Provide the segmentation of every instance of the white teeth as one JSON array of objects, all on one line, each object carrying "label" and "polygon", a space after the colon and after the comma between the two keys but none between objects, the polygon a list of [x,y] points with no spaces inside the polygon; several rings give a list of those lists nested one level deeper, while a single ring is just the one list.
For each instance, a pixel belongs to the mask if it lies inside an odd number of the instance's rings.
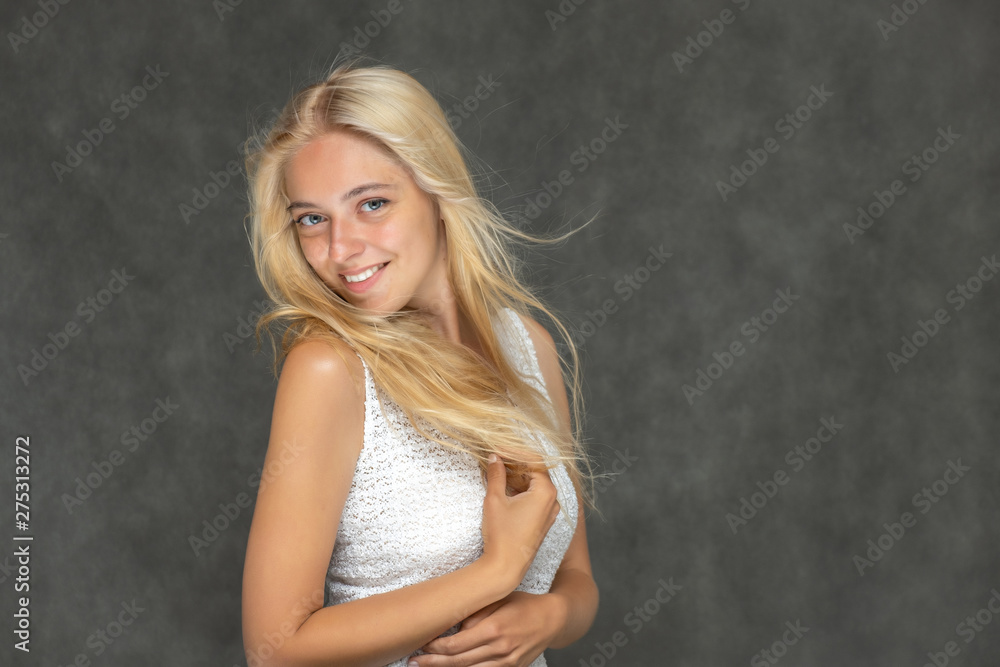
[{"label": "white teeth", "polygon": [[352,276],[344,276],[345,281],[349,283],[357,283],[366,280],[374,275],[380,269],[386,265],[384,263],[371,268],[363,273]]}]

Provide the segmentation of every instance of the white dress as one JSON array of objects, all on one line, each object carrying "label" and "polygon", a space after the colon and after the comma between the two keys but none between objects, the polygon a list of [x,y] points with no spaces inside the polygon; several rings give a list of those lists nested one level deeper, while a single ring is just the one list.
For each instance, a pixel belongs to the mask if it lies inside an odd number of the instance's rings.
[{"label": "white dress", "polygon": [[[366,391],[363,447],[358,458],[351,487],[341,517],[326,580],[326,606],[380,594],[440,576],[469,565],[482,555],[482,512],[486,489],[477,463],[471,455],[445,447],[417,434],[397,405],[375,386],[368,366],[364,364]],[[563,463],[549,472],[562,508],[517,590],[536,594],[547,593],[576,529],[578,505],[576,493]],[[519,316],[513,310],[503,310],[493,326],[508,361],[548,397],[531,338]],[[543,654],[530,667],[546,667]],[[406,658],[390,663],[392,667],[406,667]],[[552,443],[545,441],[546,452],[555,453]],[[457,624],[441,636],[457,632]]]}]

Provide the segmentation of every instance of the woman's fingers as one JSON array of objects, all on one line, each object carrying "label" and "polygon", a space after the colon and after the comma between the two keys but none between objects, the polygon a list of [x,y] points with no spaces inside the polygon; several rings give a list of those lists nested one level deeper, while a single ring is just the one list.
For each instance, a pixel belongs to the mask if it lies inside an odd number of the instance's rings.
[{"label": "woman's fingers", "polygon": [[548,470],[543,469],[529,472],[529,481],[527,491],[533,491],[551,494],[554,498],[556,495],[556,490],[549,474]]},{"label": "woman's fingers", "polygon": [[507,473],[506,468],[500,458],[496,454],[492,453],[488,457],[487,474],[487,493],[495,495],[506,495]]},{"label": "woman's fingers", "polygon": [[484,556],[496,562],[505,573],[509,573],[514,586],[521,580],[533,561],[542,542],[558,516],[560,509],[556,489],[546,469],[525,471],[524,476],[529,488],[509,497],[505,488],[510,475],[499,455],[490,455],[487,466],[487,491],[485,499],[482,530],[484,546]]}]

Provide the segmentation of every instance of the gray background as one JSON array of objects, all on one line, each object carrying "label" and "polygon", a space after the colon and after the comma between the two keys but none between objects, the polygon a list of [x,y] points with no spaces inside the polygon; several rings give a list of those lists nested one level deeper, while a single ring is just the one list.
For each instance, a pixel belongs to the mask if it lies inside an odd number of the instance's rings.
[{"label": "gray background", "polygon": [[[484,191],[512,217],[566,168],[575,178],[529,227],[543,233],[601,215],[566,244],[531,254],[531,280],[582,334],[590,446],[602,468],[626,451],[634,462],[598,497],[605,516],[588,519],[591,555],[602,601],[592,630],[569,649],[546,652],[551,666],[605,663],[597,646],[625,637],[608,665],[745,665],[782,637],[786,621],[810,628],[780,661],[788,665],[921,665],[952,640],[960,650],[950,665],[997,664],[1000,621],[963,636],[958,625],[984,607],[1000,583],[996,444],[998,281],[990,280],[958,311],[947,295],[998,251],[998,7],[984,2],[925,2],[899,29],[884,35],[876,22],[891,19],[891,2],[586,2],[553,28],[546,14],[558,1],[485,3],[402,0],[404,9],[374,36],[363,52],[412,73],[446,105],[462,104],[485,76],[501,82],[456,129],[491,174]],[[239,586],[251,511],[246,509],[197,556],[188,541],[241,493],[257,492],[248,478],[262,465],[275,386],[266,354],[253,355],[238,333],[263,294],[256,283],[242,222],[247,209],[243,176],[232,179],[187,223],[180,212],[234,158],[251,125],[266,123],[293,90],[319,76],[341,47],[389,3],[242,3],[223,13],[210,2],[77,2],[66,4],[25,44],[3,46],[0,266],[4,529],[12,536],[14,438],[31,435],[32,653],[12,651],[12,541],[3,550],[3,663],[64,666],[83,653],[96,664],[242,665]],[[715,184],[772,136],[781,148],[724,202]],[[907,191],[853,244],[843,229],[897,178]],[[789,480],[735,535],[726,518],[780,469]],[[681,72],[671,56],[728,7],[736,18]],[[62,498],[116,448],[125,461],[71,513]],[[909,362],[894,370],[887,358],[939,308],[950,317]],[[61,181],[52,167],[106,116],[116,127]],[[71,321],[81,329],[39,375],[23,380],[17,370]],[[905,511],[917,522],[861,575],[854,561]],[[932,145],[940,127],[961,135],[915,183],[902,171],[905,161]],[[180,407],[133,452],[119,437],[168,398]],[[76,309],[124,267],[135,278],[89,323]],[[821,85],[834,94],[787,140],[774,126]],[[111,106],[156,65],[170,74],[123,120]],[[745,348],[703,394],[689,401],[683,390],[736,340]],[[823,417],[844,427],[797,472],[784,456],[816,434]],[[970,469],[923,515],[912,499],[958,460]],[[661,245],[672,255],[629,299],[614,287]],[[573,152],[598,137],[607,117],[629,126],[581,173]],[[770,306],[780,288],[800,297],[752,342],[741,328]],[[144,611],[110,646],[87,639],[133,600]],[[637,630],[633,615],[670,578],[683,588]],[[40,5],[20,0],[0,8],[3,32],[17,32]],[[615,311],[604,319],[595,312],[609,299]]]}]

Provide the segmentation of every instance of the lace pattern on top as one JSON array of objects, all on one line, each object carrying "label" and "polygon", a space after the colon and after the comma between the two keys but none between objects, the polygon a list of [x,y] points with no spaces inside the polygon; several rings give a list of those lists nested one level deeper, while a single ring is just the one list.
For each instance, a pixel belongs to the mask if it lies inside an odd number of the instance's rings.
[{"label": "lace pattern on top", "polygon": [[[369,367],[363,361],[365,377],[364,441],[338,528],[335,544],[326,578],[326,607],[398,589],[457,570],[472,563],[482,555],[482,513],[486,487],[475,459],[470,454],[441,445],[418,434],[399,407],[374,384]],[[562,509],[517,590],[538,594],[547,592],[575,531],[578,513],[577,496],[564,464],[549,471]],[[493,325],[507,360],[549,399],[530,334],[516,312],[506,309],[500,313]],[[557,453],[548,440],[541,443],[549,455]],[[406,658],[390,663],[391,667],[406,667]],[[530,667],[545,667],[543,654]],[[446,636],[459,630],[457,625],[441,635]]]}]

